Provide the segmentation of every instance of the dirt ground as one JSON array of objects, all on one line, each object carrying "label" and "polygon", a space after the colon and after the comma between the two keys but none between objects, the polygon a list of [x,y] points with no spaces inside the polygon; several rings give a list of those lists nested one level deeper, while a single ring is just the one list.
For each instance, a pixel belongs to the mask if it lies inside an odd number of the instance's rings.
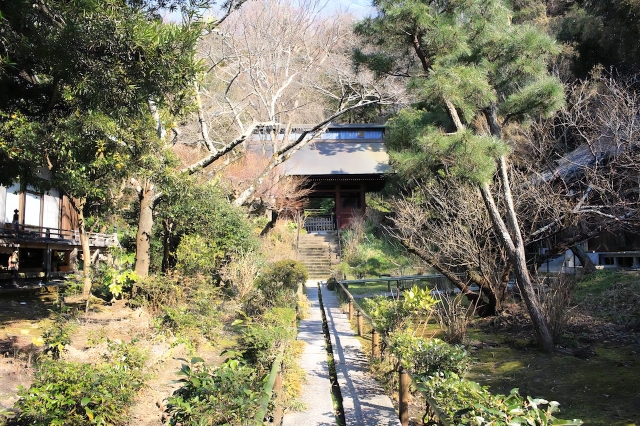
[{"label": "dirt ground", "polygon": [[[80,311],[75,320],[77,324],[71,337],[73,342],[65,348],[62,358],[82,362],[97,360],[106,349],[106,339],[130,342],[135,339],[137,346],[145,349],[148,355],[146,366],[149,377],[130,412],[130,425],[152,426],[161,425],[165,398],[169,396],[178,385],[172,382],[178,378],[176,373],[193,355],[188,348],[155,329],[151,316],[143,309],[130,309],[121,301],[108,305],[91,304],[89,313],[84,314],[84,305],[79,304],[77,299],[66,298],[67,305]],[[18,390],[20,386],[28,388],[34,376],[34,361],[43,348],[40,338],[44,330],[51,324],[50,311],[57,299],[56,292],[48,292],[46,288],[25,292],[0,295],[0,409],[11,409],[18,398]],[[209,363],[218,361],[218,351],[210,347],[199,347],[197,355]]]}]

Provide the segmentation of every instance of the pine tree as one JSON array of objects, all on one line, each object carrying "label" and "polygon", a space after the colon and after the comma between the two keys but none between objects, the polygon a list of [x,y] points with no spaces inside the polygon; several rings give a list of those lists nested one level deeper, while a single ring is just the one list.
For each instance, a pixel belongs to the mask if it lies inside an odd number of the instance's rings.
[{"label": "pine tree", "polygon": [[[363,20],[356,27],[356,31],[364,40],[364,45],[353,54],[357,66],[365,66],[381,74],[406,75],[410,87],[420,96],[427,111],[407,115],[390,126],[391,149],[397,151],[396,166],[404,173],[411,175],[426,173],[444,178],[450,176],[467,180],[477,186],[502,246],[507,253],[534,326],[539,347],[547,352],[553,350],[553,342],[533,289],[531,277],[526,266],[524,247],[511,193],[507,165],[510,148],[508,139],[503,137],[503,128],[511,123],[526,124],[527,120],[539,115],[548,116],[562,106],[564,99],[562,84],[547,71],[548,59],[560,50],[553,40],[532,24],[513,23],[511,10],[501,0],[407,1],[378,0],[374,2],[378,15]],[[505,208],[503,213],[498,209],[491,186],[494,179],[498,180]]]}]

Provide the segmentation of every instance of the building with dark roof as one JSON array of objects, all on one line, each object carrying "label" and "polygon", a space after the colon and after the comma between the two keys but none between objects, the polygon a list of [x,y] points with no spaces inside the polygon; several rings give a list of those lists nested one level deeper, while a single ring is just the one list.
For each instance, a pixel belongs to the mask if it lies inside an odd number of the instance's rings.
[{"label": "building with dark roof", "polygon": [[[304,206],[305,216],[318,218],[307,221],[307,230],[328,230],[324,227],[345,227],[354,215],[363,214],[366,208],[365,193],[379,191],[384,187],[386,175],[392,172],[383,139],[385,125],[373,124],[331,124],[324,133],[314,138],[296,152],[282,165],[281,173],[286,176],[304,177],[309,186],[310,192]],[[295,128],[289,136],[290,140],[299,137],[299,132]],[[314,220],[318,223],[323,222],[323,225],[313,225]]]}]

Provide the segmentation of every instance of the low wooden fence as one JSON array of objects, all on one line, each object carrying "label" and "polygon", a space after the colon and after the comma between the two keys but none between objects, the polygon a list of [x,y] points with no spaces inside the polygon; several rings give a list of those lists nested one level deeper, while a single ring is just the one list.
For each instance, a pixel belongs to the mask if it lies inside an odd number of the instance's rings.
[{"label": "low wooden fence", "polygon": [[[364,338],[364,322],[368,322],[371,332],[371,359],[380,359],[383,355],[381,348],[381,343],[385,343],[385,347],[389,347],[389,343],[385,341],[377,330],[373,319],[369,316],[366,313],[349,292],[342,282],[338,282],[338,286],[336,289],[341,300],[348,302],[348,319],[352,322],[354,315],[356,319],[357,335]],[[394,362],[399,366],[397,370],[399,387],[398,390],[398,396],[399,418],[402,426],[407,426],[409,422],[410,383],[414,380],[410,371],[402,367],[400,362]],[[423,420],[428,417],[432,425],[434,423],[444,426],[453,426],[453,422],[449,419],[435,402],[427,395],[423,392],[419,391],[426,402],[426,406]]]}]

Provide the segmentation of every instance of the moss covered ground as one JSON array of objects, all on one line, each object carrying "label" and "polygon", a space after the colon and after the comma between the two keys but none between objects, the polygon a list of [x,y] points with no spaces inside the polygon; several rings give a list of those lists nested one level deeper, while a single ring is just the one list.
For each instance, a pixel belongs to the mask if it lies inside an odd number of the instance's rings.
[{"label": "moss covered ground", "polygon": [[[640,278],[636,273],[601,271],[577,282],[573,290],[573,300],[564,333],[559,340],[556,354],[546,354],[537,350],[532,330],[525,311],[518,303],[508,303],[500,317],[473,320],[464,343],[474,362],[466,377],[488,387],[495,394],[508,394],[512,388],[519,388],[521,394],[558,401],[561,409],[560,418],[581,418],[589,426],[621,426],[640,425],[640,282]],[[349,289],[368,295],[379,286],[381,292],[388,290],[379,285],[366,284]],[[430,333],[437,333],[437,324],[430,324]]]}]

